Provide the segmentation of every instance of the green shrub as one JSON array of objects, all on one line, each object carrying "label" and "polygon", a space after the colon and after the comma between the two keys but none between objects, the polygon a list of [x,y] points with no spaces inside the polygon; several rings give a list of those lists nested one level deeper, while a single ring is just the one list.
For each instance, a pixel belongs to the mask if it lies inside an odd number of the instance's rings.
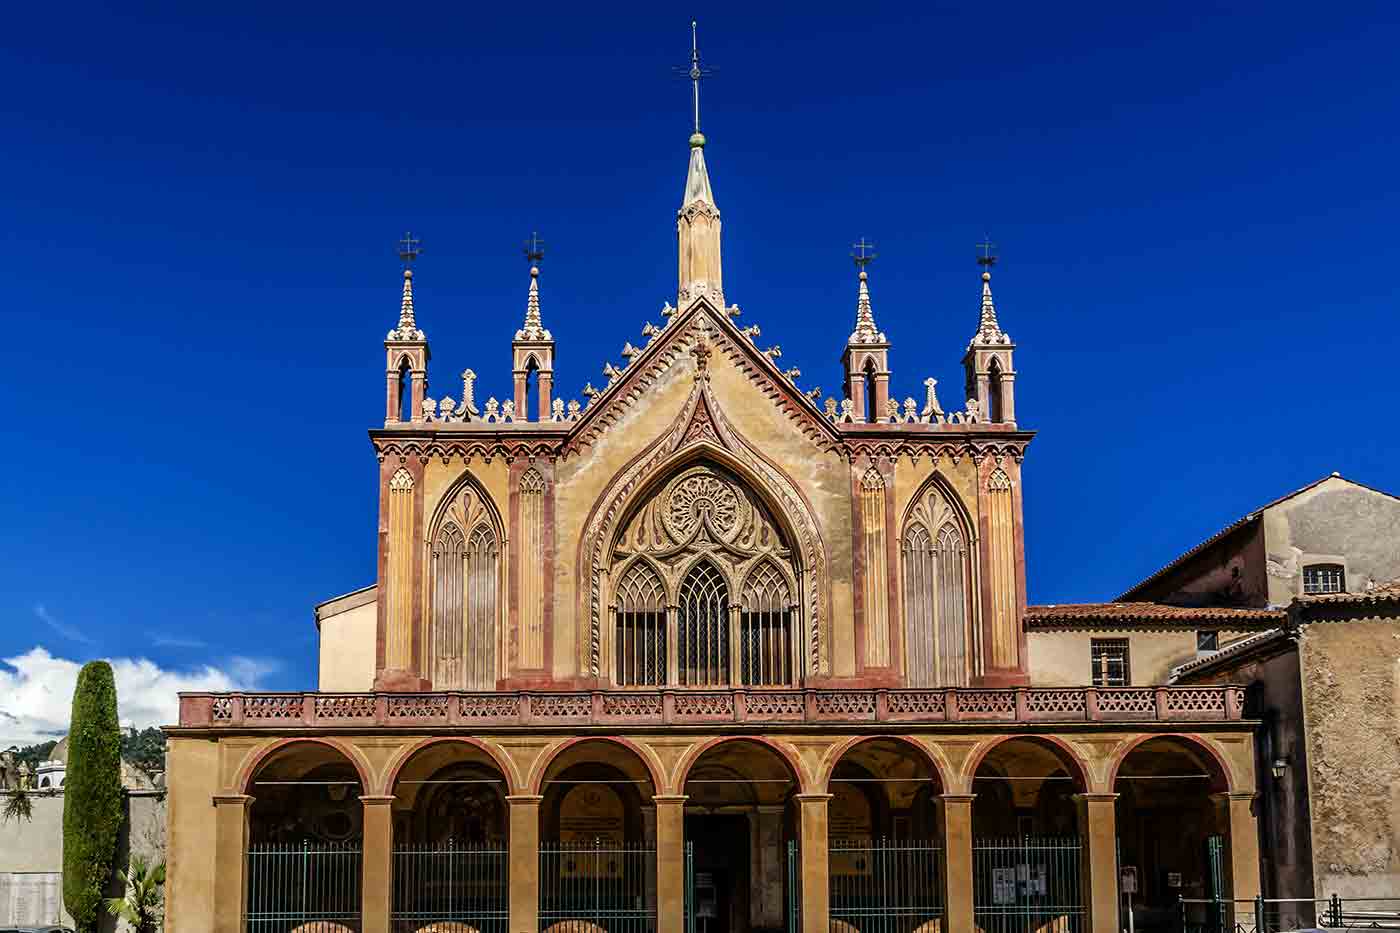
[{"label": "green shrub", "polygon": [[64,791],[64,845],[63,888],[64,902],[79,931],[95,931],[104,896],[112,880],[117,840],[123,817],[120,752],[121,734],[118,722],[116,690],[111,666],[102,660],[86,664],[79,674],[73,700]]}]

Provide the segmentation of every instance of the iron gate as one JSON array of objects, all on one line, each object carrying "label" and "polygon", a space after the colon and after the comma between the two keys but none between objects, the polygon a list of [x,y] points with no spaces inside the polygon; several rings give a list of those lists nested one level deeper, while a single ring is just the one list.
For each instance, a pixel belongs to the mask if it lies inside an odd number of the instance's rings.
[{"label": "iron gate", "polygon": [[1024,836],[1019,838],[986,838],[974,840],[973,851],[975,924],[986,933],[1083,933],[1085,913],[1081,870],[1082,852],[1079,837]]},{"label": "iron gate", "polygon": [[656,851],[650,844],[543,844],[540,849],[539,902],[539,929],[552,933],[593,933],[592,926],[609,933],[652,933],[656,925],[656,906],[653,886]]},{"label": "iron gate", "polygon": [[344,844],[304,842],[300,844],[253,844],[248,847],[246,862],[248,883],[245,929],[248,933],[285,933],[295,928],[305,933],[335,933],[345,927],[359,928],[361,913],[362,854],[359,843]]},{"label": "iron gate", "polygon": [[393,921],[412,921],[408,925],[414,929],[433,922],[455,922],[467,925],[483,933],[505,933],[508,927],[509,907],[508,851],[503,848],[458,845],[450,841],[441,845],[396,846],[393,853],[393,884],[391,914]]},{"label": "iron gate", "polygon": [[801,933],[801,876],[799,850],[796,840],[789,840],[787,844],[787,864],[788,868],[786,892],[787,898],[787,933]]},{"label": "iron gate", "polygon": [[942,848],[930,842],[910,840],[893,841],[882,839],[832,843],[829,852],[830,916],[833,930],[840,920],[861,933],[911,933],[926,923],[941,918],[944,912],[942,897]]}]

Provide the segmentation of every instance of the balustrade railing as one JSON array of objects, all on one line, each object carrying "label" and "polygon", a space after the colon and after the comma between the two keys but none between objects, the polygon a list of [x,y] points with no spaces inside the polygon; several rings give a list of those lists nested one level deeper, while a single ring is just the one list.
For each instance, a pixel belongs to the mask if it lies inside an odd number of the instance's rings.
[{"label": "balustrade railing", "polygon": [[1044,688],[796,688],[786,689],[734,688],[553,691],[376,693],[181,693],[179,726],[203,728],[390,727],[461,726],[466,727],[599,726],[721,723],[950,722],[1186,722],[1237,721],[1243,718],[1244,688],[1229,686],[1191,686]]}]

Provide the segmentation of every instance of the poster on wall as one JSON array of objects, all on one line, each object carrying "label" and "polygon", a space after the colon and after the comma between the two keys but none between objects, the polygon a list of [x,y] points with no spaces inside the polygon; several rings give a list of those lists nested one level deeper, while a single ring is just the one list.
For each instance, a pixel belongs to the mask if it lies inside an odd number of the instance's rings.
[{"label": "poster on wall", "polygon": [[11,873],[0,873],[0,925],[29,926],[41,926],[61,923],[61,874],[56,872],[15,872]]},{"label": "poster on wall", "polygon": [[1017,897],[1017,888],[1016,869],[1009,868],[997,868],[993,870],[993,904],[998,905],[1010,905],[1016,903]]}]

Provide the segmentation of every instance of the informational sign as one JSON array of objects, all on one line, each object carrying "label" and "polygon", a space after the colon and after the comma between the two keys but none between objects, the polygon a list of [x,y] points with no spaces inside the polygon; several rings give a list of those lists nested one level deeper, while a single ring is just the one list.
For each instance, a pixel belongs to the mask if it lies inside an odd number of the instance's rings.
[{"label": "informational sign", "polygon": [[1044,896],[1048,891],[1047,878],[1047,869],[1042,865],[1034,865],[1022,863],[1016,866],[1016,878],[1023,896]]},{"label": "informational sign", "polygon": [[1181,888],[1183,884],[1183,877],[1181,872],[1167,872],[1167,886],[1171,888]]},{"label": "informational sign", "polygon": [[1138,891],[1138,874],[1136,866],[1132,865],[1125,865],[1120,867],[1120,891],[1124,894],[1136,894]]},{"label": "informational sign", "polygon": [[13,873],[0,873],[0,925],[23,926],[44,926],[61,923],[61,874],[56,872],[17,872]]},{"label": "informational sign", "polygon": [[995,905],[1008,905],[1015,904],[1017,899],[1017,889],[1016,868],[994,868],[993,873],[993,901]]}]

